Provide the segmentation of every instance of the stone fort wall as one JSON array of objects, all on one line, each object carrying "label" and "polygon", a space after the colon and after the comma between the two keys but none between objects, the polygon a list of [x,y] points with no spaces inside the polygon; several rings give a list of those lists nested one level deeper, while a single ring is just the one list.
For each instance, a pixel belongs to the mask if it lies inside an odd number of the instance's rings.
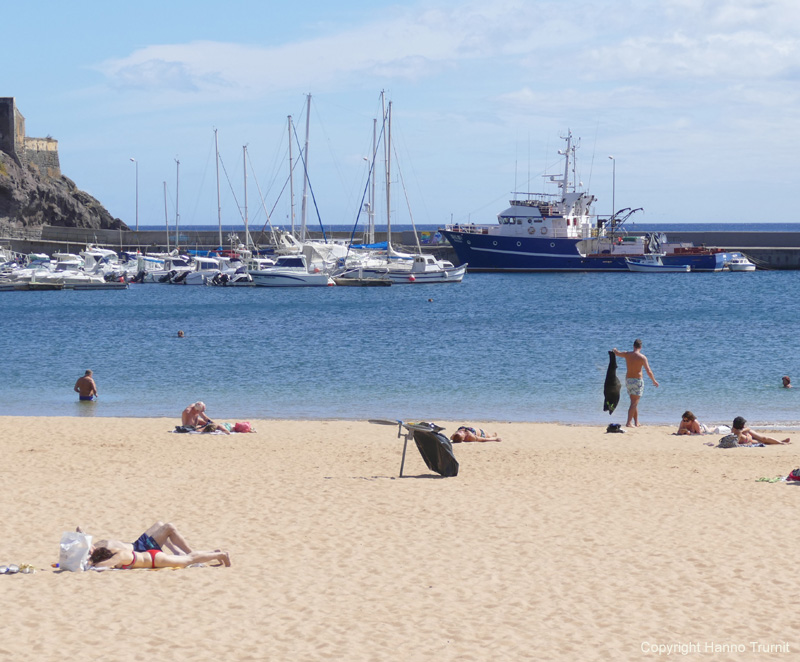
[{"label": "stone fort wall", "polygon": [[14,97],[0,97],[0,149],[13,157],[21,167],[33,166],[38,169],[41,173],[53,178],[61,178],[60,163],[58,153],[58,141],[50,137],[42,138],[31,138],[25,136],[25,119],[16,106]]}]

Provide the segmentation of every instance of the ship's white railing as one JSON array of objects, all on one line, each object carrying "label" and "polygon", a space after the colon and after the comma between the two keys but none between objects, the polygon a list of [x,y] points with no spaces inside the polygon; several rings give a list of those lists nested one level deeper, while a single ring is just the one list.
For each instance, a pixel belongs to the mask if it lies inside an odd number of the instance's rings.
[{"label": "ship's white railing", "polygon": [[[595,227],[588,228],[588,232],[573,226],[566,228],[554,228],[546,225],[547,231],[544,235],[540,231],[534,232],[520,233],[519,236],[541,237],[554,238],[570,238],[574,239],[600,236],[600,231]],[[446,224],[444,229],[453,233],[472,234],[481,234],[485,235],[501,233],[502,225],[451,224]],[[538,229],[540,225],[530,225],[531,230]]]},{"label": "ship's white railing", "polygon": [[500,227],[498,226],[478,225],[470,223],[468,224],[448,224],[445,226],[445,230],[457,233],[482,234],[490,234],[490,229]]}]

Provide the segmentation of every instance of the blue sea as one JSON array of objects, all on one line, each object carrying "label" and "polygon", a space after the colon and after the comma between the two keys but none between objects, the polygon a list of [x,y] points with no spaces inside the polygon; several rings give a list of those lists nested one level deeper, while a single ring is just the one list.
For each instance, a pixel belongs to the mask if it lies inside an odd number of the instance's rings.
[{"label": "blue sea", "polygon": [[[224,288],[137,284],[124,291],[13,292],[0,294],[0,344],[4,378],[0,384],[0,415],[132,416],[177,418],[181,410],[195,400],[205,400],[211,417],[221,420],[268,418],[359,419],[375,418],[477,421],[545,421],[597,424],[626,421],[627,395],[613,415],[603,412],[603,387],[610,348],[628,349],[639,336],[661,387],[656,389],[647,379],[639,413],[642,424],[677,424],[683,411],[690,408],[704,424],[728,423],[740,414],[752,425],[800,425],[800,354],[797,350],[796,304],[800,298],[800,271],[761,271],[752,273],[680,274],[468,274],[460,285],[397,285],[389,288]],[[93,368],[101,397],[94,403],[78,403],[72,384],[88,368]],[[794,376],[798,389],[781,389],[781,375]]]}]

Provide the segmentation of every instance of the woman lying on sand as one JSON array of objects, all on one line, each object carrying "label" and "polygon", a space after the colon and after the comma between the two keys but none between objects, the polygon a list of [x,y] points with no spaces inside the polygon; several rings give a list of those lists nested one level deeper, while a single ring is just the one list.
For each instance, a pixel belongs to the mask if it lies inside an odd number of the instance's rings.
[{"label": "woman lying on sand", "polygon": [[221,565],[227,566],[231,565],[228,552],[218,550],[212,551],[197,551],[181,555],[168,554],[162,551],[150,549],[143,552],[139,552],[121,547],[100,546],[94,548],[88,560],[91,566],[123,569],[148,568],[164,568],[168,567],[183,568],[196,563],[219,561]]},{"label": "woman lying on sand", "polygon": [[495,433],[489,436],[481,429],[476,429],[471,427],[461,426],[457,430],[450,438],[453,443],[468,442],[489,442],[494,441],[499,442],[502,440]]},{"label": "woman lying on sand", "polygon": [[702,429],[696,417],[692,412],[687,410],[682,416],[682,419],[677,431],[677,435],[698,434],[702,434]]}]

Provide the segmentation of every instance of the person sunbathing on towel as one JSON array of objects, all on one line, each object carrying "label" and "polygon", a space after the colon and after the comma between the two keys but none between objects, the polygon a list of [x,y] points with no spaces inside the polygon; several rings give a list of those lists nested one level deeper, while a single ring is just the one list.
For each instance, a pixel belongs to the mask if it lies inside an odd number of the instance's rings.
[{"label": "person sunbathing on towel", "polygon": [[229,553],[220,550],[210,551],[196,551],[188,554],[178,555],[169,554],[155,549],[149,549],[143,552],[139,552],[121,547],[98,546],[94,548],[89,557],[89,564],[95,567],[104,567],[121,569],[152,568],[183,568],[196,563],[202,563],[216,561],[227,567],[231,565]]},{"label": "person sunbathing on towel", "polygon": [[682,419],[677,431],[677,435],[702,434],[702,429],[696,417],[692,412],[687,410],[682,416]]},{"label": "person sunbathing on towel", "polygon": [[226,424],[209,423],[200,430],[203,432],[221,432],[229,436],[231,433],[226,426]]},{"label": "person sunbathing on towel", "polygon": [[[152,549],[160,552],[165,547],[174,555],[187,555],[192,553],[191,549],[173,524],[158,521],[150,527],[133,543],[127,543],[116,540],[97,540],[90,551],[97,547],[105,547],[140,552],[144,552]],[[80,533],[85,533],[79,525],[75,530]]]},{"label": "person sunbathing on towel", "polygon": [[465,426],[461,426],[453,434],[450,439],[453,443],[470,442],[500,442],[501,438],[495,433],[491,435],[487,435],[483,430]]},{"label": "person sunbathing on towel", "polygon": [[744,418],[739,416],[734,419],[731,432],[737,436],[739,445],[751,445],[755,443],[762,443],[768,445],[791,444],[790,437],[780,441],[773,438],[758,434],[750,429],[745,427],[746,421]]},{"label": "person sunbathing on towel", "polygon": [[182,426],[197,429],[201,429],[212,422],[205,414],[206,407],[204,403],[199,401],[188,406],[182,413]]}]

